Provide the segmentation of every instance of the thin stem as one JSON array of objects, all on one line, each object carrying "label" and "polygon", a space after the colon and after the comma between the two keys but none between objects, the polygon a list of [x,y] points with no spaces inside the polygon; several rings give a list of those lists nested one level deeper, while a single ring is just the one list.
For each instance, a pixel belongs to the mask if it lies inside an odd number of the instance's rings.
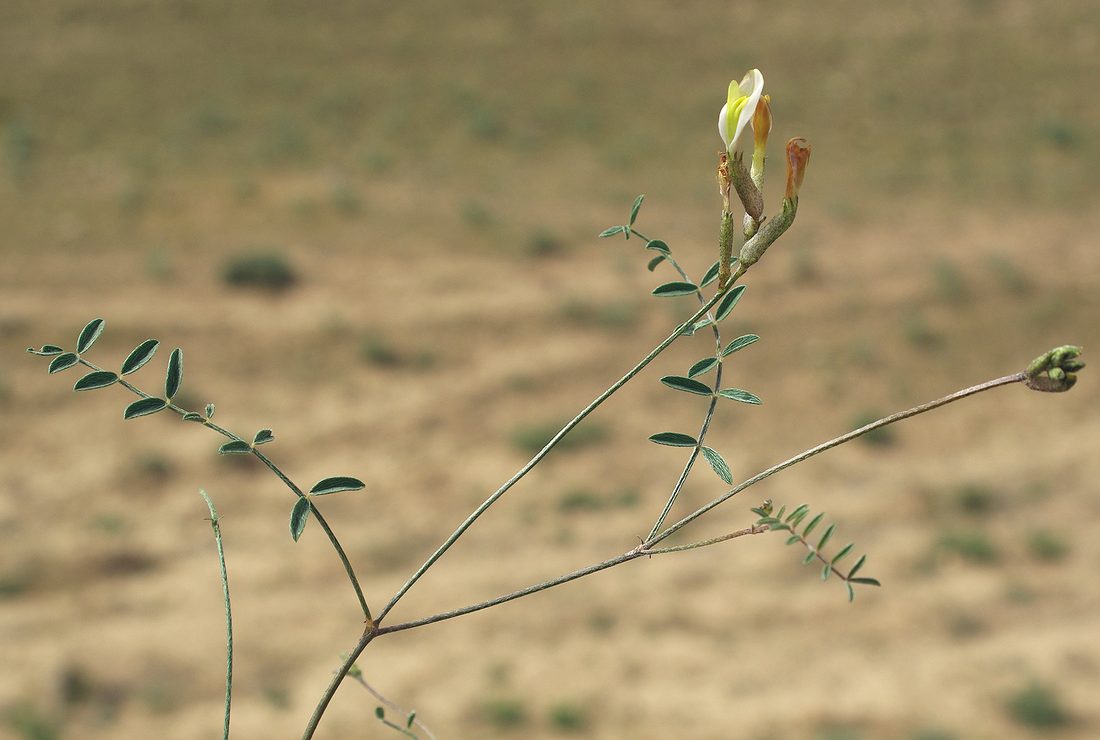
[{"label": "thin stem", "polygon": [[[343,565],[354,590],[362,611],[366,620],[370,621],[372,617],[360,584],[348,557],[340,542],[314,502],[310,499],[310,509],[316,520],[322,528]],[[269,468],[274,473],[296,494],[300,497],[306,496],[269,458],[253,446],[251,451],[253,455]]]},{"label": "thin stem", "polygon": [[750,478],[686,516],[666,529],[657,536],[648,540],[646,545],[650,546],[667,538],[704,514],[746,489],[772,475],[802,462],[816,455],[853,440],[865,434],[893,423],[930,411],[966,397],[998,387],[1024,381],[1027,377],[1026,373],[1016,373],[979,384],[956,392],[944,397],[883,418],[809,449],[789,459],[767,469]]},{"label": "thin stem", "polygon": [[[394,702],[383,695],[370,684],[366,680],[363,676],[361,671],[351,674],[352,679],[359,683],[382,704],[399,714],[403,714],[407,718],[411,713]],[[432,740],[436,740],[434,733],[422,722],[418,719],[414,717],[412,724],[418,727]],[[396,729],[407,733],[407,730],[384,720],[381,720]]]},{"label": "thin stem", "polygon": [[484,512],[540,462],[561,440],[587,416],[635,376],[697,321],[722,299],[733,285],[733,280],[728,287],[718,292],[687,320],[683,322],[663,341],[621,378],[609,387],[573,418],[525,465],[503,484],[470,514],[442,544],[417,570],[398,591],[380,612],[377,622],[381,622],[390,611],[418,580],[438,561]]},{"label": "thin stem", "polygon": [[[717,393],[721,386],[722,369],[721,342],[721,335],[713,315],[708,311],[706,315],[710,319],[716,347],[715,356],[718,362],[711,400],[706,413],[695,445],[661,513],[654,524],[648,537],[652,538],[659,530],[670,512],[700,453],[715,410],[718,398]],[[675,259],[670,254],[666,256],[666,261],[674,268],[684,281],[693,282]],[[706,302],[701,288],[696,288],[696,295],[701,305]],[[632,233],[648,241],[648,238],[630,227]]]},{"label": "thin stem", "polygon": [[369,624],[353,649],[348,655],[341,666],[334,674],[309,720],[302,736],[302,740],[308,740],[313,737],[321,718],[342,681],[363,651],[379,632],[374,628],[373,624]]},{"label": "thin stem", "polygon": [[754,526],[751,527],[693,543],[662,548],[650,549],[645,550],[645,554],[649,555],[662,554],[685,551],[704,547],[716,544],[747,535],[753,535],[762,533],[768,531],[768,528],[764,526]]},{"label": "thin stem", "polygon": [[636,548],[626,553],[555,578],[550,579],[498,597],[460,608],[436,614],[428,617],[379,628],[377,634],[382,635],[406,630],[451,619],[495,606],[558,586],[591,574],[625,563],[647,554]]},{"label": "thin stem", "polygon": [[200,493],[207,505],[210,513],[210,521],[214,533],[222,583],[226,626],[226,683],[224,708],[223,739],[228,740],[229,736],[232,689],[233,661],[233,635],[231,606],[228,579],[218,514],[212,501],[204,490],[200,489]]}]

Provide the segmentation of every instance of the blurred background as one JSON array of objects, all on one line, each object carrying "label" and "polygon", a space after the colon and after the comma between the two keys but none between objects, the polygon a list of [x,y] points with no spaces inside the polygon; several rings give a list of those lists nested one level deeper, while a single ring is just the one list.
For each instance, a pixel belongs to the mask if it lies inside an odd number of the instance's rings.
[{"label": "blurred background", "polygon": [[[653,299],[648,291],[674,274],[646,272],[643,242],[594,236],[625,219],[636,194],[647,194],[637,228],[668,243],[696,279],[717,256],[716,120],[729,80],[759,66],[775,111],[768,210],[782,197],[781,143],[798,134],[814,144],[797,223],[747,276],[748,292],[722,331],[763,337],[732,357],[726,378],[764,398],[764,406],[722,404],[708,438],[740,479],[868,420],[1013,371],[1056,344],[1098,345],[1098,4],[939,0],[923,3],[486,2],[4,2],[0,7],[0,481],[0,736],[16,738],[216,737],[221,724],[223,629],[216,556],[200,485],[221,510],[237,634],[234,725],[240,738],[297,736],[333,670],[361,632],[361,616],[342,569],[315,525],[294,545],[286,529],[293,497],[252,459],[218,457],[218,436],[163,415],[122,422],[130,396],[117,387],[73,396],[74,369],[55,377],[23,348],[51,342],[73,348],[79,327],[97,315],[108,323],[90,358],[110,368],[148,336],[165,344],[134,382],[156,394],[170,347],[186,350],[183,406],[217,403],[217,422],[245,437],[270,426],[277,440],[264,449],[303,487],[331,474],[362,477],[367,489],[321,502],[377,609],[470,510],[529,458],[562,423],[633,364],[695,308],[693,298]],[[748,526],[761,499],[825,511],[885,585],[848,603],[841,583],[821,581],[776,534],[634,563],[496,609],[377,641],[359,662],[369,682],[444,737],[867,738],[1095,737],[1100,731],[1100,622],[1097,382],[1089,369],[1071,394],[1046,396],[1012,385],[819,457],[728,502],[686,533],[693,539]],[[648,532],[687,454],[645,441],[658,430],[696,431],[705,401],[658,384],[712,350],[709,336],[680,341],[485,516],[393,612],[396,622],[482,600],[626,551]],[[318,737],[387,737],[369,693],[349,682],[335,698]],[[720,494],[723,484],[703,465],[688,484],[674,516]]]}]

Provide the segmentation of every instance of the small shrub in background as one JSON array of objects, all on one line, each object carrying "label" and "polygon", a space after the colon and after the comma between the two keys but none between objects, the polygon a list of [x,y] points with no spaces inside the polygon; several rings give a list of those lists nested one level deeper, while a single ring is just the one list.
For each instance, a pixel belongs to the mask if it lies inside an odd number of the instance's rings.
[{"label": "small shrub in background", "polygon": [[1069,546],[1065,540],[1056,533],[1045,530],[1038,530],[1031,533],[1028,542],[1029,550],[1034,559],[1045,562],[1054,562],[1063,560],[1069,552]]},{"label": "small shrub in background", "polygon": [[287,258],[279,251],[269,250],[255,250],[232,257],[224,264],[222,272],[223,281],[232,287],[253,288],[276,292],[288,289],[299,282],[299,277]]},{"label": "small shrub in background", "polygon": [[1055,691],[1049,687],[1037,682],[1033,683],[1011,695],[1006,702],[1006,708],[1010,716],[1019,724],[1032,729],[1047,730],[1065,727],[1071,723],[1071,718]]}]

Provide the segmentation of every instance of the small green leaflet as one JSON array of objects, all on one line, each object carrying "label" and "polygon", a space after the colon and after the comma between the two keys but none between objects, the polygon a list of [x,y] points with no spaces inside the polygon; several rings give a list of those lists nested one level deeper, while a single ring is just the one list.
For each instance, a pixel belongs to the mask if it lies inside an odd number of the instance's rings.
[{"label": "small green leaflet", "polygon": [[252,450],[252,446],[247,442],[243,440],[233,440],[220,446],[218,452],[220,455],[235,454],[249,454]]},{"label": "small green leaflet", "polygon": [[658,255],[650,260],[647,266],[648,271],[653,272],[654,270],[665,258],[663,255]]},{"label": "small green leaflet", "polygon": [[128,356],[123,363],[121,370],[121,375],[126,375],[134,372],[139,369],[152,359],[159,344],[158,340],[152,339],[147,339],[136,347]]},{"label": "small green leaflet", "polygon": [[301,535],[306,525],[311,507],[308,497],[303,496],[298,498],[293,507],[290,518],[290,531],[293,539],[296,543]]},{"label": "small green leaflet", "polygon": [[741,285],[732,289],[722,298],[717,307],[715,315],[715,320],[720,321],[729,315],[740,299],[745,290],[746,286]]},{"label": "small green leaflet", "polygon": [[274,435],[272,430],[264,428],[258,431],[255,436],[252,445],[258,445],[263,444],[274,440]]},{"label": "small green leaflet", "polygon": [[124,419],[130,419],[151,414],[160,411],[166,407],[167,403],[164,399],[156,398],[143,398],[128,405],[124,412]]},{"label": "small green leaflet", "polygon": [[598,236],[598,238],[606,238],[626,231],[626,227],[620,225],[618,226],[610,227],[601,232]]},{"label": "small green leaflet", "polygon": [[728,388],[718,391],[718,395],[722,397],[738,401],[745,403],[757,405],[762,404],[762,399],[747,391],[735,388]]},{"label": "small green leaflet", "polygon": [[182,383],[183,369],[183,362],[182,351],[179,347],[173,350],[170,356],[167,369],[165,385],[165,397],[169,399],[176,395]]},{"label": "small green leaflet", "polygon": [[104,320],[100,318],[96,318],[87,324],[80,333],[77,343],[77,353],[81,354],[90,349],[93,344],[103,331],[104,325]]},{"label": "small green leaflet", "polygon": [[36,350],[33,348],[27,348],[26,352],[40,356],[51,356],[61,354],[64,350],[60,346],[46,344],[41,347],[41,349]]},{"label": "small green leaflet", "polygon": [[701,382],[688,377],[678,376],[665,376],[660,379],[661,383],[673,389],[687,392],[699,395],[709,396],[713,395],[713,389]]},{"label": "small green leaflet", "polygon": [[47,370],[51,374],[64,370],[78,363],[79,357],[74,353],[68,352],[56,356],[51,362]]},{"label": "small green leaflet", "polygon": [[671,251],[667,244],[661,240],[655,239],[648,242],[645,248],[649,250],[657,251],[662,255],[666,257],[670,256]]},{"label": "small green leaflet", "polygon": [[732,485],[733,481],[732,474],[727,464],[718,452],[709,447],[703,446],[701,450],[708,463],[717,475],[728,485]]},{"label": "small green leaflet", "polygon": [[324,479],[315,484],[310,490],[310,495],[326,495],[346,491],[360,490],[364,488],[365,484],[357,478],[342,476],[337,476]]},{"label": "small green leaflet", "polygon": [[629,219],[629,225],[632,226],[635,222],[645,197],[645,195],[643,194],[638,196],[633,203]]},{"label": "small green leaflet", "polygon": [[745,347],[759,340],[759,336],[752,334],[748,334],[737,338],[730,342],[722,352],[722,356],[724,357]]},{"label": "small green leaflet", "polygon": [[74,391],[82,391],[106,387],[118,381],[119,377],[114,372],[106,371],[94,371],[85,375],[77,381],[74,387]]},{"label": "small green leaflet", "polygon": [[182,420],[192,422],[205,422],[206,418],[202,414],[195,412],[188,412],[183,415]]},{"label": "small green leaflet", "polygon": [[679,281],[676,281],[663,284],[653,289],[652,294],[659,297],[673,297],[693,294],[697,291],[697,287],[694,283]]},{"label": "small green leaflet", "polygon": [[205,408],[206,419],[212,418],[215,412],[215,404],[211,403],[208,403]]},{"label": "small green leaflet", "polygon": [[675,447],[695,447],[698,441],[692,436],[686,434],[673,432],[662,432],[650,436],[649,440],[657,444]]},{"label": "small green leaflet", "polygon": [[704,374],[714,368],[719,363],[716,357],[708,357],[697,362],[688,370],[688,377],[691,378]]},{"label": "small green leaflet", "polygon": [[715,261],[706,272],[700,284],[700,287],[705,287],[715,280],[717,279],[719,271],[719,261]]}]

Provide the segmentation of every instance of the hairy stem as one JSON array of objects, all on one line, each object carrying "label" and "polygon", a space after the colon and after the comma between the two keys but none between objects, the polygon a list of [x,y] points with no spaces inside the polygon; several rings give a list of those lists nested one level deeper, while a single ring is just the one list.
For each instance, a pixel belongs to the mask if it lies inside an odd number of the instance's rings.
[{"label": "hairy stem", "polygon": [[341,683],[365,648],[374,638],[378,633],[373,624],[369,623],[356,645],[346,658],[343,663],[334,674],[311,716],[302,736],[302,740],[308,740],[312,738],[323,715]]},{"label": "hairy stem", "polygon": [[998,387],[1024,381],[1027,377],[1026,373],[1016,373],[979,384],[956,392],[944,397],[883,418],[809,449],[761,472],[743,482],[689,514],[646,542],[648,547],[667,538],[701,516],[744,490],[773,475],[821,453],[848,442],[870,432],[888,425],[935,409],[955,401]]},{"label": "hairy stem", "polygon": [[227,571],[220,528],[219,517],[212,501],[204,490],[199,491],[209,509],[211,525],[214,533],[222,583],[226,626],[226,682],[224,708],[223,735],[223,740],[228,740],[229,736],[232,689],[233,663],[233,639],[232,616]]}]

